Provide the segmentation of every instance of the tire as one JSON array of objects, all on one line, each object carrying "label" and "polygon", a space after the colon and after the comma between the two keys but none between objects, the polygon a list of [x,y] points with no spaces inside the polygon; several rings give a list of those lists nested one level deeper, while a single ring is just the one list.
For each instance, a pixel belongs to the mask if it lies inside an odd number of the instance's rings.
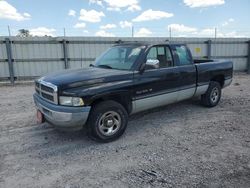
[{"label": "tire", "polygon": [[208,89],[205,94],[201,95],[201,104],[207,107],[212,107],[216,106],[219,102],[221,97],[221,86],[218,82],[212,81],[211,81],[209,85]]},{"label": "tire", "polygon": [[97,104],[93,106],[87,123],[88,132],[88,136],[92,139],[100,142],[104,142],[104,143],[113,141],[119,138],[124,132],[127,126],[128,120],[128,114],[124,107],[120,104],[114,101],[110,100],[108,101],[104,101]]}]

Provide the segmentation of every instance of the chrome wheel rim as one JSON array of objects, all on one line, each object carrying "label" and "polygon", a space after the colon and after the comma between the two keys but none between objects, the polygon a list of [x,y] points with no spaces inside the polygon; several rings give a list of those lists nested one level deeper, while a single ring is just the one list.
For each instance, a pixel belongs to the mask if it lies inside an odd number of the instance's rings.
[{"label": "chrome wheel rim", "polygon": [[219,89],[216,87],[215,89],[214,87],[210,95],[210,98],[213,103],[216,103],[218,101],[219,97]]},{"label": "chrome wheel rim", "polygon": [[98,126],[101,133],[106,136],[110,136],[113,135],[120,129],[121,125],[121,115],[114,111],[109,111],[105,113],[101,116],[101,117],[98,122]]}]

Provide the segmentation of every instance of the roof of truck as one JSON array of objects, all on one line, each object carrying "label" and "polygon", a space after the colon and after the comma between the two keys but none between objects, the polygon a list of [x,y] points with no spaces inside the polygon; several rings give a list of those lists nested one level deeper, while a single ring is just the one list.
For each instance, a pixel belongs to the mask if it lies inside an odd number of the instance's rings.
[{"label": "roof of truck", "polygon": [[155,42],[139,41],[123,41],[119,40],[119,42],[118,40],[114,46],[146,46],[161,45],[170,45],[168,46],[177,45],[186,45],[182,43],[172,43],[168,41],[159,42]]}]

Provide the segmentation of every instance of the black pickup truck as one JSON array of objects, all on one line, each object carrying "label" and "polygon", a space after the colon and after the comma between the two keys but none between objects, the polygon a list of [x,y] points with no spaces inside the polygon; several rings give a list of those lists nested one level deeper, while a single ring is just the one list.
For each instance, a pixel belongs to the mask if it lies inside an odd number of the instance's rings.
[{"label": "black pickup truck", "polygon": [[201,102],[204,106],[211,107],[216,106],[220,100],[221,96],[221,89],[227,86],[232,82],[233,68],[233,62],[225,60],[194,60],[187,46],[182,44],[151,44],[134,42],[136,43],[121,43],[116,45],[109,49],[98,58],[95,63],[88,68],[67,70],[50,74],[35,81],[35,90],[34,99],[37,109],[37,117],[40,122],[46,121],[58,128],[69,130],[81,129],[86,124],[89,136],[94,139],[103,142],[107,142],[115,140],[123,134],[126,128],[128,121],[128,116],[141,111],[165,105],[194,97],[200,97]]}]

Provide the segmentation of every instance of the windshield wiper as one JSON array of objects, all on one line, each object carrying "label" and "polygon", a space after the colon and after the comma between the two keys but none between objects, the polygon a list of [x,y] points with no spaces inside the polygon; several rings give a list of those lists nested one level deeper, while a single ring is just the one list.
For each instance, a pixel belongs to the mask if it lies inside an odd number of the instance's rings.
[{"label": "windshield wiper", "polygon": [[101,67],[105,68],[112,69],[112,67],[108,65],[99,65],[96,67]]},{"label": "windshield wiper", "polygon": [[96,66],[91,63],[89,66],[90,67],[94,67]]}]

